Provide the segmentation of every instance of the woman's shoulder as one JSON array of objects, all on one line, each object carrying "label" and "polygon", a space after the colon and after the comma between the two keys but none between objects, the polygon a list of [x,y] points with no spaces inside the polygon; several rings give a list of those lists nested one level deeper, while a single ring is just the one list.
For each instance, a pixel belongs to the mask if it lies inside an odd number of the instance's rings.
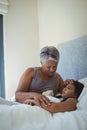
[{"label": "woman's shoulder", "polygon": [[26,69],[23,74],[24,75],[28,76],[29,74],[29,78],[30,77],[34,75],[34,67],[30,67]]},{"label": "woman's shoulder", "polygon": [[63,79],[59,73],[56,73],[57,77],[58,80],[62,80],[63,82]]},{"label": "woman's shoulder", "polygon": [[26,69],[25,72],[28,72],[26,73],[30,72],[34,72],[34,67],[30,67]]},{"label": "woman's shoulder", "polygon": [[26,69],[26,71],[30,71],[31,72],[39,69],[41,67],[30,67]]},{"label": "woman's shoulder", "polygon": [[27,68],[24,72],[24,76],[25,75],[29,76],[28,75],[30,76],[34,76],[35,72],[37,71],[39,67],[31,67]]}]

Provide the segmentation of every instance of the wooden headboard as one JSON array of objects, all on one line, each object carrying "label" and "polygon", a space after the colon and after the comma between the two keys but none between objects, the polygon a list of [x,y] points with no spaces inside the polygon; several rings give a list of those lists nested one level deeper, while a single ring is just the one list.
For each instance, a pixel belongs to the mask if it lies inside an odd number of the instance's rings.
[{"label": "wooden headboard", "polygon": [[82,78],[87,77],[87,36],[82,36],[84,37],[81,37],[77,39],[63,43],[59,44],[58,45],[57,47],[60,53],[60,59],[57,70],[59,74],[63,77],[64,81],[65,79],[69,79],[71,78],[76,79],[78,80]]}]

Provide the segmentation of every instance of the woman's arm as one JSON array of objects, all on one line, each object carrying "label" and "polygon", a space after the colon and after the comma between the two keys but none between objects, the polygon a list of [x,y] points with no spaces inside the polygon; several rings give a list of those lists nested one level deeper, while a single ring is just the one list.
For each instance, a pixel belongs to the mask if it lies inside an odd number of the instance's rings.
[{"label": "woman's arm", "polygon": [[17,90],[16,89],[15,95],[16,101],[20,102],[24,102],[25,99],[26,101],[26,99],[31,97],[31,93],[30,95],[28,91],[29,87],[29,86],[34,75],[34,69],[32,68],[28,68],[23,74],[20,79]]},{"label": "woman's arm", "polygon": [[41,103],[42,108],[43,108],[48,111],[52,113],[62,112],[75,110],[76,108],[77,100],[75,99],[69,99],[71,100],[67,100],[63,102],[56,103],[52,102],[52,103],[50,106],[46,106],[42,104]]},{"label": "woman's arm", "polygon": [[41,99],[42,101],[43,102],[48,105],[50,104],[50,100],[48,98],[41,94],[34,92],[29,92],[29,87],[31,83],[32,79],[34,76],[34,68],[30,68],[25,71],[20,79],[17,90],[16,89],[15,95],[16,101],[19,102],[23,103],[25,100],[30,99],[35,99],[35,100],[39,102],[37,103],[41,103]]},{"label": "woman's arm", "polygon": [[57,77],[57,81],[56,84],[58,91],[58,93],[61,93],[63,88],[66,86],[65,82],[64,81],[60,75],[58,73]]},{"label": "woman's arm", "polygon": [[60,75],[58,73],[57,80],[57,88],[59,93],[61,93],[63,88],[67,86],[65,85],[71,84],[69,83],[73,83],[73,81],[78,81],[74,79],[68,79],[64,81]]}]

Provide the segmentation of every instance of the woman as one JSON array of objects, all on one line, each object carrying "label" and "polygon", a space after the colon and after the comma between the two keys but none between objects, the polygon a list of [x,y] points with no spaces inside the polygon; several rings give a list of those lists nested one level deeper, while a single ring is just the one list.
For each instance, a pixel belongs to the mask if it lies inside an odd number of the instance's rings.
[{"label": "woman", "polygon": [[41,67],[29,68],[24,72],[19,82],[18,88],[17,89],[15,93],[15,97],[17,102],[21,102],[22,103],[26,101],[28,99],[34,99],[40,106],[40,103],[44,103],[46,105],[50,105],[50,101],[46,96],[42,95],[43,92],[49,90],[53,90],[54,96],[59,92],[60,93],[65,85],[65,83],[61,77],[57,72],[56,74],[57,65],[58,67],[59,57],[59,53],[58,51],[55,47],[51,46],[47,47],[49,46],[42,48],[40,53],[40,57]]}]

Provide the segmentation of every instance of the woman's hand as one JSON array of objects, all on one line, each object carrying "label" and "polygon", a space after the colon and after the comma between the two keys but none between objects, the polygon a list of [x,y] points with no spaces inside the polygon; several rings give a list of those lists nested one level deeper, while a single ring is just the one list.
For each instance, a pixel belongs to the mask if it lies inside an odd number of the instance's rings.
[{"label": "woman's hand", "polygon": [[40,102],[39,104],[38,100],[32,99],[26,99],[24,102],[24,104],[33,105],[31,106],[36,105],[43,108],[44,109],[52,113],[53,113],[55,108],[54,109],[54,104],[56,104],[51,102],[52,104],[48,106],[45,104],[43,103],[45,102]]},{"label": "woman's hand", "polygon": [[66,80],[65,81],[65,86],[69,84],[71,84],[75,81],[78,81],[74,79],[68,79]]},{"label": "woman's hand", "polygon": [[35,93],[31,93],[31,97],[30,98],[25,100],[24,102],[25,104],[29,104],[32,105],[33,104],[34,105],[41,106],[41,102],[42,103],[46,106],[47,106],[51,105],[51,101],[45,96],[41,94]]},{"label": "woman's hand", "polygon": [[40,103],[34,99],[26,99],[24,102],[24,104],[33,105],[31,106],[35,105],[40,106]]}]

